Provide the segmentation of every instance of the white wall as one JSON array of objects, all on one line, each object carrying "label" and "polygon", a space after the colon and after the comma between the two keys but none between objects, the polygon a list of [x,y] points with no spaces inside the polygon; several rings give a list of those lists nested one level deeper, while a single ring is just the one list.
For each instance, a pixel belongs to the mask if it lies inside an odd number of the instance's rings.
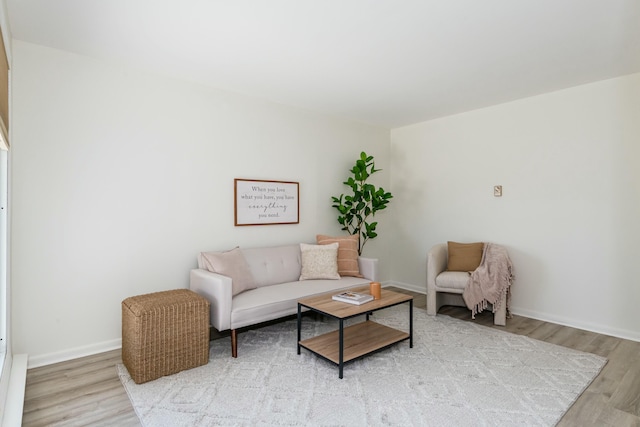
[{"label": "white wall", "polygon": [[[397,205],[394,211],[395,239],[391,244],[392,277],[406,285],[425,289],[426,253],[433,244],[449,240],[462,242],[491,241],[507,246],[517,273],[512,304],[514,313],[605,333],[640,340],[640,290],[637,268],[640,250],[640,74],[635,74],[392,130],[392,189]],[[493,198],[493,185],[503,185],[504,196]]]},{"label": "white wall", "polygon": [[[13,360],[10,315],[10,306],[9,302],[11,297],[8,267],[8,242],[10,238],[8,234],[8,223],[10,219],[7,214],[8,208],[0,213],[0,336],[1,340],[0,345],[0,425],[7,412],[6,402],[9,391],[10,376],[13,365]],[[8,62],[11,69],[12,57],[11,35],[9,29],[6,6],[6,0],[0,0],[0,29]],[[2,151],[0,155],[0,195],[2,206],[8,206],[8,152]],[[9,126],[9,133],[12,127]],[[9,78],[11,80],[11,70]]]},{"label": "white wall", "polygon": [[[315,233],[340,233],[329,198],[346,190],[341,184],[361,149],[375,156],[380,169],[375,181],[395,194],[391,206],[378,217],[381,237],[367,244],[365,255],[381,258],[381,279],[424,290],[427,249],[437,242],[489,240],[508,246],[518,275],[513,292],[513,312],[639,340],[640,315],[636,309],[640,294],[634,269],[639,253],[640,182],[639,159],[640,75],[636,74],[397,129],[389,131],[186,83],[14,40],[13,53],[12,225],[12,320],[14,353],[29,353],[32,367],[120,346],[120,301],[131,295],[186,286],[198,251],[314,240]],[[233,181],[235,177],[300,181],[302,223],[295,225],[233,227]],[[491,187],[503,184],[505,196],[494,199]]]},{"label": "white wall", "polygon": [[[158,76],[19,41],[14,41],[12,176],[12,257],[14,350],[30,354],[30,367],[120,346],[121,301],[128,296],[188,286],[188,269],[195,267],[197,252],[243,246],[263,246],[314,240],[316,233],[340,233],[330,197],[348,189],[341,184],[362,149],[377,157],[379,168],[388,169],[390,131],[252,99]],[[244,227],[233,226],[233,178],[300,181],[300,224]],[[380,257],[385,244],[373,241],[365,255]],[[380,175],[378,185],[389,186],[390,173]],[[388,268],[382,263],[381,276],[388,279]]]}]

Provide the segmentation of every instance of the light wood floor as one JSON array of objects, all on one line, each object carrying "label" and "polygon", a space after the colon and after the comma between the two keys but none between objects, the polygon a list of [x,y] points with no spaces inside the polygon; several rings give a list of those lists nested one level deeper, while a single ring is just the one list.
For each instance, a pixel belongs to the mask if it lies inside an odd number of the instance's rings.
[{"label": "light wood floor", "polygon": [[[116,350],[75,360],[28,370],[24,408],[23,426],[141,426],[126,394],[116,374],[115,363],[121,363],[120,351]],[[609,359],[604,369],[570,409],[560,422],[558,426],[610,426],[620,427],[633,426],[640,427],[640,343],[576,329],[518,316],[508,319],[506,328],[493,326],[491,313],[481,313],[474,322],[532,338],[603,356]],[[468,309],[456,307],[443,307],[439,313],[471,321]],[[426,296],[391,287],[391,289],[415,295],[415,307],[426,308]]]}]

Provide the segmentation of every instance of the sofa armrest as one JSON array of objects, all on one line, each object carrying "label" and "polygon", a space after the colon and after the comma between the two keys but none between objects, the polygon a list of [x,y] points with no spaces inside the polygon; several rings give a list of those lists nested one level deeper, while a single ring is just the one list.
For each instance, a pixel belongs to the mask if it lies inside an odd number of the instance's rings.
[{"label": "sofa armrest", "polygon": [[427,258],[427,289],[431,288],[435,290],[436,282],[436,277],[442,272],[446,270],[448,258],[447,253],[447,243],[441,243],[432,247],[429,252]]},{"label": "sofa armrest", "polygon": [[358,261],[360,273],[367,279],[371,281],[378,281],[378,259],[371,258],[367,258],[359,257]]},{"label": "sofa armrest", "polygon": [[219,331],[224,331],[230,329],[231,319],[232,297],[232,280],[230,277],[215,273],[202,269],[193,269],[190,273],[190,289],[195,292],[204,297],[210,302],[210,320],[212,325]]}]

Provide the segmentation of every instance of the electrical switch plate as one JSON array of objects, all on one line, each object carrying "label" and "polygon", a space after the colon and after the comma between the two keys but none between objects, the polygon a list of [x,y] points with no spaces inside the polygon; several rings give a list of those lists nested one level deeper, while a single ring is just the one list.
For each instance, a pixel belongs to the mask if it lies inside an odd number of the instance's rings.
[{"label": "electrical switch plate", "polygon": [[494,186],[494,196],[497,197],[501,197],[502,195],[502,187],[501,185],[498,185]]}]

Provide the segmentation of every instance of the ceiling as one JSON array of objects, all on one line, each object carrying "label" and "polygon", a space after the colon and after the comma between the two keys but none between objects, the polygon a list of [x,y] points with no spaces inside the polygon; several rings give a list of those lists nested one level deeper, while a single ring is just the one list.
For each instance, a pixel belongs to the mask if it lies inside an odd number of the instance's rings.
[{"label": "ceiling", "polygon": [[15,39],[148,69],[166,75],[293,106],[392,128],[587,83],[640,71],[640,0],[215,0],[6,0],[10,29]]}]

